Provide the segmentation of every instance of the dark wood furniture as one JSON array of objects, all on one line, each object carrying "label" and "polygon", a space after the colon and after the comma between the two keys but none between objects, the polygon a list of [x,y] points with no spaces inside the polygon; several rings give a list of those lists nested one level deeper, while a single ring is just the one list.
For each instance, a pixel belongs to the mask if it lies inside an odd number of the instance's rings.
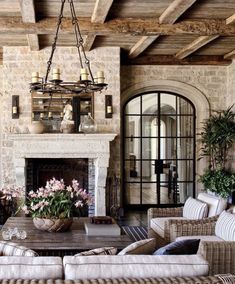
[{"label": "dark wood furniture", "polygon": [[[14,242],[32,249],[36,251],[41,255],[55,255],[59,256],[68,255],[72,255],[79,252],[105,246],[111,246],[116,247],[119,251],[128,245],[133,242],[127,235],[113,236],[87,236],[85,232],[84,225],[84,220],[89,217],[74,218],[74,221],[70,230],[66,232],[52,233],[41,231],[35,228],[33,224],[32,218],[28,217],[10,217],[7,221],[2,228],[2,230],[9,228],[17,227],[19,229],[26,230],[27,234],[27,238],[24,240],[19,240],[14,237],[12,240]],[[3,240],[1,233],[0,235],[0,240]]]}]

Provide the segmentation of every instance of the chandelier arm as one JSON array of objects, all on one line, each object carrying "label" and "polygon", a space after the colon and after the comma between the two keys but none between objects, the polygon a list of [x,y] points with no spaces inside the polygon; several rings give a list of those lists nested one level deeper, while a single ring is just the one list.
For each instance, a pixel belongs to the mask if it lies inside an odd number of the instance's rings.
[{"label": "chandelier arm", "polygon": [[49,59],[47,63],[47,69],[45,78],[45,82],[47,82],[48,78],[48,76],[50,72],[52,61],[56,47],[58,36],[59,31],[61,24],[63,16],[64,5],[66,0],[61,0],[61,4],[60,15],[59,13],[57,24],[56,31],[53,44],[52,45],[51,53]]},{"label": "chandelier arm", "polygon": [[[84,41],[82,37],[81,32],[79,27],[77,18],[74,6],[73,0],[68,0],[70,4],[71,13],[72,17],[72,22],[74,26],[75,33],[77,46],[80,60],[81,66],[83,69],[83,66],[81,54],[79,47],[81,47],[81,48],[85,62],[86,65],[88,69],[89,74],[92,80],[92,83],[94,83],[94,79],[90,66],[90,62],[86,54],[84,46]],[[78,37],[79,34],[79,39]]]}]

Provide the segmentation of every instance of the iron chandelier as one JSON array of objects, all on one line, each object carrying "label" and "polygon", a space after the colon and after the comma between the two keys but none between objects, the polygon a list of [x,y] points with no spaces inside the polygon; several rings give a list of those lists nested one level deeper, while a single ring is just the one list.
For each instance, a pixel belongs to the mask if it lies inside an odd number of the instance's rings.
[{"label": "iron chandelier", "polygon": [[63,17],[64,7],[66,0],[62,0],[61,1],[61,5],[60,12],[57,23],[56,31],[53,44],[52,45],[51,53],[47,64],[46,77],[39,77],[39,72],[32,72],[32,80],[30,84],[30,91],[36,91],[43,94],[48,94],[52,97],[53,94],[70,94],[77,95],[81,93],[85,93],[101,91],[108,86],[104,81],[104,71],[98,71],[96,77],[93,76],[90,65],[90,61],[87,57],[84,46],[84,41],[82,37],[77,18],[75,11],[73,0],[67,0],[69,2],[71,15],[71,20],[74,30],[75,39],[78,55],[80,66],[80,74],[78,77],[78,81],[74,82],[68,82],[61,80],[60,75],[60,69],[55,67],[52,71],[52,79],[49,79],[53,57],[57,44],[58,35],[62,21]]}]

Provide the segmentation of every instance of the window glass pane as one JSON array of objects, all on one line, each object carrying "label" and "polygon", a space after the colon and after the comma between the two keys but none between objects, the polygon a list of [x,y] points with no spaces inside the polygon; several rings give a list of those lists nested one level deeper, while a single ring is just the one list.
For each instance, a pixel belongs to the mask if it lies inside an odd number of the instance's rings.
[{"label": "window glass pane", "polygon": [[140,116],[126,116],[125,119],[125,133],[126,137],[136,137],[141,136],[140,123],[141,119]]},{"label": "window glass pane", "polygon": [[193,159],[193,149],[194,145],[193,142],[194,142],[192,138],[178,138],[177,141],[178,141],[177,150],[177,158],[180,159]]},{"label": "window glass pane", "polygon": [[141,181],[140,177],[141,171],[140,165],[141,167],[141,163],[140,161],[136,161],[134,158],[130,157],[130,160],[126,160],[125,163],[125,177],[127,182],[139,182]]},{"label": "window glass pane", "polygon": [[125,114],[140,114],[140,96],[137,97],[128,102],[125,109]]},{"label": "window glass pane", "polygon": [[157,196],[156,187],[156,183],[148,183],[144,182],[142,185],[142,203],[145,204],[156,204],[157,202]]},{"label": "window glass pane", "polygon": [[130,159],[130,156],[132,156],[131,159],[140,159],[141,157],[141,148],[140,150],[141,139],[137,138],[126,138],[125,141],[125,159]]},{"label": "window glass pane", "polygon": [[161,93],[161,95],[160,99],[161,103],[160,108],[161,114],[175,114],[176,112],[176,96],[172,94]]},{"label": "window glass pane", "polygon": [[140,190],[141,184],[139,183],[125,183],[126,195],[126,197],[128,204],[140,204]]},{"label": "window glass pane", "polygon": [[193,160],[178,160],[178,167],[177,169],[178,181],[182,182],[183,181],[188,181],[193,182]]},{"label": "window glass pane", "polygon": [[187,136],[193,137],[194,133],[194,127],[193,120],[193,116],[179,116],[177,119],[177,132],[178,136],[180,136],[189,137]]},{"label": "window glass pane", "polygon": [[142,96],[142,114],[156,114],[157,112],[157,100],[158,94],[154,93],[152,94],[147,94]]},{"label": "window glass pane", "polygon": [[178,113],[181,114],[191,114],[192,116],[193,112],[193,108],[189,102],[182,98],[178,97]]}]

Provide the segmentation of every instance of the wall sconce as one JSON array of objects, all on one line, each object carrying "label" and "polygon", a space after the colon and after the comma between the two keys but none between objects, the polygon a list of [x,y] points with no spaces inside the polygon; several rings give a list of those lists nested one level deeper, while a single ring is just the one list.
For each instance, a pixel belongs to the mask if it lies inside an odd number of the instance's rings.
[{"label": "wall sconce", "polygon": [[13,95],[12,98],[12,119],[18,119],[19,117],[19,95]]},{"label": "wall sconce", "polygon": [[112,95],[105,95],[105,118],[112,118],[113,112],[112,99]]}]

